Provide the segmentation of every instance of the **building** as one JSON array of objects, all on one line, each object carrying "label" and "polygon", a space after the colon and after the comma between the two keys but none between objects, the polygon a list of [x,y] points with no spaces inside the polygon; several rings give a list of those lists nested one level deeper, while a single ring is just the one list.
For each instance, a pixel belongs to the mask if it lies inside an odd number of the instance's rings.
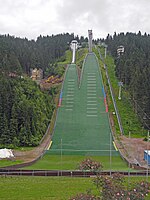
[{"label": "building", "polygon": [[35,68],[31,70],[31,76],[32,80],[41,80],[43,77],[43,71],[44,70]]},{"label": "building", "polygon": [[122,56],[124,53],[124,46],[120,45],[121,46],[118,46],[117,51],[117,55],[119,58],[121,54]]},{"label": "building", "polygon": [[72,63],[75,63],[76,51],[77,50],[79,45],[77,41],[76,40],[72,40],[72,43],[71,41],[70,47],[73,53],[72,56]]},{"label": "building", "polygon": [[92,43],[93,35],[92,30],[88,30],[89,44],[89,52],[92,52]]},{"label": "building", "polygon": [[144,150],[144,159],[148,164],[149,166],[150,164],[150,150]]}]

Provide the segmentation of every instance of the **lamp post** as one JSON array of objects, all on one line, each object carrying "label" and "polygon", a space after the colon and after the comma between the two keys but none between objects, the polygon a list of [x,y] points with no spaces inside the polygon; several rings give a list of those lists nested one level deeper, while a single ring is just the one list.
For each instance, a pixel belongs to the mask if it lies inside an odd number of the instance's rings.
[{"label": "lamp post", "polygon": [[107,47],[105,47],[105,59],[107,55]]},{"label": "lamp post", "polygon": [[[128,147],[129,150],[129,154],[130,154],[131,138],[131,130],[130,132],[131,121],[127,121],[126,124],[128,124],[128,132],[129,136],[128,134],[129,142],[129,149]],[[128,167],[128,186],[129,188],[130,180],[130,156],[129,156]]]},{"label": "lamp post", "polygon": [[121,100],[121,87],[123,86],[123,82],[118,82],[119,90],[119,92],[118,99]]},{"label": "lamp post", "polygon": [[62,138],[61,140],[61,177],[62,175]]},{"label": "lamp post", "polygon": [[112,152],[111,147],[112,149],[111,145],[112,139],[111,130],[110,133],[110,177],[112,173],[111,174],[112,168],[111,170],[112,166]]},{"label": "lamp post", "polygon": [[[128,187],[130,183],[130,161],[129,159],[128,168]],[[129,147],[130,147],[131,133],[129,129]],[[130,123],[129,126],[130,128]]]},{"label": "lamp post", "polygon": [[149,135],[149,131],[148,129],[147,138],[147,164],[146,177],[146,181],[148,181],[148,177],[149,167],[148,157],[149,153],[148,149],[149,145],[149,138],[150,140]]},{"label": "lamp post", "polygon": [[107,49],[108,45],[104,44],[103,44],[105,51],[104,57],[106,60],[107,53]]}]

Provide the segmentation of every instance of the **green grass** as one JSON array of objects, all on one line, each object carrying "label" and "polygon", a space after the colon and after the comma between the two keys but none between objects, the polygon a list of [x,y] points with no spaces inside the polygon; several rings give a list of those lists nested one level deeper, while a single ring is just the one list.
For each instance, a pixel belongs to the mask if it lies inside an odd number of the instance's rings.
[{"label": "green grass", "polygon": [[[76,170],[78,167],[79,163],[88,157],[82,156],[72,155],[63,155],[61,160],[61,156],[57,155],[52,155],[46,154],[43,158],[31,166],[24,168],[25,169],[36,169],[55,170],[53,169],[62,170]],[[128,169],[128,167],[125,161],[124,162],[120,156],[113,156],[112,159],[111,169],[114,170],[118,170],[127,171]],[[103,170],[110,170],[110,157],[108,156],[92,156],[89,158],[91,158],[96,161],[101,162],[104,167]]]},{"label": "green grass", "polygon": [[[124,184],[125,186],[125,187],[129,188],[135,186],[133,185],[137,185],[135,184],[143,181],[147,181],[147,179],[144,175],[144,177],[129,177],[131,178],[125,177],[124,181],[125,180]],[[149,192],[148,196],[145,197],[145,200],[149,200],[150,198],[150,194]],[[150,182],[150,177],[148,177],[148,182]]]},{"label": "green grass", "polygon": [[82,48],[78,50],[76,54],[76,65],[80,67],[81,68],[82,68],[83,60],[84,60],[87,53],[88,53],[88,49],[86,48]]},{"label": "green grass", "polygon": [[[119,90],[118,83],[119,81],[115,75],[115,68],[114,59],[108,54],[107,53],[107,57],[105,60],[106,65],[107,63],[107,67],[110,79],[114,94],[121,119],[125,135],[128,135],[130,129],[131,135],[131,137],[144,137],[146,133],[145,129],[144,131],[141,124],[139,120],[137,115],[134,113],[133,108],[129,99],[129,94],[127,90],[125,90],[124,86],[122,89],[122,100],[118,100],[118,96]],[[97,51],[95,51],[97,55],[98,56],[102,71],[103,78],[105,86],[106,91],[107,89],[107,93],[109,96],[109,102],[108,100],[109,106],[109,112],[113,112],[114,110],[114,109],[110,93],[108,85],[105,74],[105,71],[103,67],[103,64],[98,55]],[[113,116],[117,133],[120,133],[118,124],[116,116]],[[104,56],[104,48],[101,47],[100,50],[103,56]]]},{"label": "green grass", "polygon": [[[99,193],[96,187],[93,183],[93,178],[82,178],[60,177],[17,177],[19,176],[13,177],[8,177],[0,177],[0,199],[3,200],[66,200],[74,196],[79,193],[85,193],[90,190],[91,190],[92,194],[99,195]],[[147,179],[144,177],[140,177],[136,178],[131,176],[130,181],[132,185],[135,181],[138,182],[142,181]],[[126,185],[128,184],[128,178],[125,178],[126,180],[125,186]],[[150,195],[146,196],[146,200],[150,199]]]},{"label": "green grass", "polygon": [[34,149],[34,147],[18,147],[16,148],[15,149],[15,150],[22,151],[29,151]]},{"label": "green grass", "polygon": [[19,164],[20,164],[23,162],[19,160],[12,160],[14,161],[7,159],[2,159],[4,160],[0,160],[0,168],[2,168],[8,166]]},{"label": "green grass", "polygon": [[5,177],[0,177],[0,199],[3,200],[66,200],[73,196],[74,196],[78,193],[83,192],[85,193],[90,187],[92,190],[92,192],[98,195],[96,188],[92,183],[92,179],[88,178],[78,178],[56,177],[9,177],[3,178]]},{"label": "green grass", "polygon": [[65,52],[64,61],[58,61],[58,65],[68,64],[71,63],[72,56],[72,52],[69,50],[68,50]]},{"label": "green grass", "polygon": [[[121,101],[117,99],[119,91],[118,82],[119,80],[116,78],[115,73],[115,69],[114,62],[113,58],[109,55],[108,54],[106,61],[106,63],[108,67],[108,71],[110,78],[112,86],[114,90],[114,96],[115,94],[117,104],[122,121],[124,129],[125,134],[128,134],[130,128],[133,138],[134,137],[138,137],[143,136],[142,134],[143,132],[141,127],[141,123],[139,122],[138,118],[135,113],[134,114],[133,108],[129,100],[129,95],[127,91],[126,92],[124,88],[122,88],[122,99]],[[130,126],[129,128],[129,124],[130,122]]]}]

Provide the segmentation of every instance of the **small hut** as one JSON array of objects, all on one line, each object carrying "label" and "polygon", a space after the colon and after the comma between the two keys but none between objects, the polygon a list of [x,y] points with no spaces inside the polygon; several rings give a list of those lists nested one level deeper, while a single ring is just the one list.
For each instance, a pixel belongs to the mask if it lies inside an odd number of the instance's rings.
[{"label": "small hut", "polygon": [[149,166],[150,164],[150,150],[144,150],[144,159],[148,164]]}]

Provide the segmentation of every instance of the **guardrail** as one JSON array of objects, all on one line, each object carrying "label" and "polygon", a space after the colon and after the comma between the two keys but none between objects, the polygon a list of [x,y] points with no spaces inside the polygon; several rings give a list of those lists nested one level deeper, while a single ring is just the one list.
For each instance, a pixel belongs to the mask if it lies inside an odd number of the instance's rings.
[{"label": "guardrail", "polygon": [[124,134],[123,126],[122,125],[121,120],[117,106],[116,101],[114,97],[114,95],[112,87],[109,76],[107,67],[106,63],[105,63],[103,58],[101,54],[99,49],[97,48],[100,58],[103,63],[105,67],[105,71],[107,79],[109,86],[112,99],[114,107],[118,122],[119,126],[119,127],[121,134]]},{"label": "guardrail", "polygon": [[3,176],[53,176],[57,177],[61,176],[74,177],[93,177],[97,175],[98,174],[104,176],[111,176],[116,173],[119,173],[125,176],[145,176],[150,175],[150,171],[138,171],[134,172],[130,171],[130,175],[128,171],[111,171],[111,174],[110,171],[104,171],[100,172],[96,171],[94,172],[89,171],[69,170],[25,170],[7,169],[0,169],[0,175]]}]

